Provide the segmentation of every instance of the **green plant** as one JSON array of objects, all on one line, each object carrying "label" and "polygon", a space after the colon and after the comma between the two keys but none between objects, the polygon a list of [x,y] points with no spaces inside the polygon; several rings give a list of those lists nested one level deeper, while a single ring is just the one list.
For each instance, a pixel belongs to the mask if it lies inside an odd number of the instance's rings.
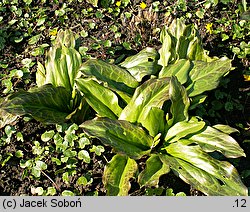
[{"label": "green plant", "polygon": [[[94,162],[94,158],[102,159],[102,155],[105,150],[102,145],[93,145],[91,141],[85,136],[85,134],[78,130],[79,126],[75,124],[65,124],[61,125],[56,125],[53,130],[47,130],[42,133],[38,139],[29,139],[29,143],[32,148],[32,152],[28,152],[25,148],[26,138],[24,138],[20,132],[16,132],[14,127],[7,125],[5,128],[5,134],[0,140],[0,148],[10,144],[10,138],[16,137],[16,142],[20,141],[18,148],[0,155],[0,166],[2,167],[14,163],[12,162],[18,163],[23,170],[22,175],[23,180],[29,179],[31,182],[30,187],[32,195],[53,195],[58,194],[62,195],[65,194],[62,188],[66,187],[75,195],[80,195],[81,189],[85,189],[87,195],[89,189],[96,180],[93,175],[93,170],[88,170],[80,171],[75,168],[79,165],[84,165],[84,164],[92,166]],[[45,178],[50,182],[49,187],[46,185],[42,185],[42,187],[35,188],[33,182],[38,183]],[[74,184],[77,188],[71,185]]]},{"label": "green plant", "polygon": [[[17,93],[10,97],[11,101],[9,107],[6,111],[11,110],[13,114],[23,115],[26,114],[30,114],[38,120],[47,123],[60,123],[64,122],[65,118],[72,115],[77,112],[80,113],[84,113],[85,108],[77,110],[80,107],[84,107],[84,103],[79,98],[79,94],[74,87],[75,80],[82,62],[79,52],[75,50],[75,39],[71,31],[62,32],[61,30],[58,34],[55,44],[48,52],[45,67],[40,63],[38,62],[37,78],[36,82],[38,87],[31,89],[28,93],[23,91]],[[45,118],[44,114],[47,114]],[[78,118],[82,118],[79,115]]]},{"label": "green plant", "polygon": [[[162,47],[158,52],[151,48],[147,48],[135,55],[127,58],[117,66],[94,58],[81,63],[80,55],[76,49],[74,36],[71,31],[59,32],[54,46],[49,50],[45,68],[39,63],[37,75],[37,83],[39,87],[29,92],[19,92],[14,94],[1,104],[1,109],[11,113],[21,115],[27,114],[44,123],[59,123],[70,119],[82,123],[80,126],[87,135],[98,139],[105,145],[111,146],[116,154],[106,166],[104,171],[103,182],[106,186],[108,195],[127,195],[130,188],[130,178],[135,177],[140,185],[148,187],[158,186],[159,178],[171,170],[194,188],[208,195],[247,195],[247,189],[241,181],[236,170],[230,163],[216,159],[210,154],[215,151],[219,152],[227,158],[233,158],[245,156],[244,152],[233,138],[229,134],[237,130],[225,125],[207,126],[205,122],[198,117],[190,117],[188,113],[189,108],[194,108],[204,100],[206,91],[214,89],[218,86],[220,78],[231,70],[231,61],[227,58],[212,58],[208,56],[208,52],[203,49],[201,40],[194,25],[185,25],[183,20],[177,19],[169,27],[162,30],[161,37]],[[146,168],[139,173],[137,161],[144,157],[146,161]],[[77,157],[88,162],[88,154],[82,151]],[[76,156],[76,152],[70,151],[67,157]],[[98,116],[94,118],[88,114],[94,111]],[[64,180],[67,181],[68,176],[65,172]],[[101,153],[96,147],[93,151]]]}]

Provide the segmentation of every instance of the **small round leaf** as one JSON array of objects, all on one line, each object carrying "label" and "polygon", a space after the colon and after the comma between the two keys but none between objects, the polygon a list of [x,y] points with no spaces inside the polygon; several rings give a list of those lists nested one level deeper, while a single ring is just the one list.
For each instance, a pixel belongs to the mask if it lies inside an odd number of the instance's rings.
[{"label": "small round leaf", "polygon": [[82,150],[78,152],[78,159],[82,160],[87,163],[90,163],[90,158],[89,154],[86,150]]}]

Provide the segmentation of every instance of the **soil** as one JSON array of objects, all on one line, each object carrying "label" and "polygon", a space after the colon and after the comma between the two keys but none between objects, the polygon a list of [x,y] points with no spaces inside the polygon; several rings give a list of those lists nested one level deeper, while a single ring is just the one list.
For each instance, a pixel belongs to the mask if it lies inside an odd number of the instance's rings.
[{"label": "soil", "polygon": [[[160,12],[157,14],[149,12],[140,13],[137,6],[140,1],[132,1],[131,5],[125,9],[129,12],[133,12],[134,17],[131,22],[127,22],[120,18],[116,19],[108,15],[101,19],[75,19],[72,13],[69,17],[72,22],[68,24],[78,32],[85,28],[89,33],[89,37],[93,36],[105,40],[112,40],[113,45],[121,46],[121,49],[115,52],[115,60],[123,55],[127,56],[139,51],[147,46],[150,46],[159,49],[160,45],[159,40],[159,34],[153,34],[152,31],[155,27],[161,28],[171,22],[171,18],[164,17],[165,9],[160,7]],[[86,173],[86,170],[91,170],[91,174],[94,179],[93,183],[88,186],[79,186],[75,183],[78,176],[71,177],[68,185],[62,182],[62,178],[54,173],[58,168],[54,164],[47,162],[48,168],[44,174],[42,174],[39,180],[33,179],[28,177],[24,177],[24,171],[19,164],[20,160],[13,157],[0,169],[0,196],[8,195],[32,195],[31,190],[31,186],[37,187],[40,186],[44,187],[55,186],[59,192],[66,189],[75,191],[80,195],[93,195],[92,191],[97,191],[99,196],[107,194],[102,183],[102,177],[106,159],[110,159],[113,155],[110,148],[109,153],[103,157],[92,154],[93,161],[89,164],[84,163],[78,164],[77,168],[79,173]],[[241,99],[244,110],[239,111],[235,110],[221,115],[220,123],[229,125],[238,128],[237,123],[241,123],[245,126],[249,127],[250,107],[250,101],[248,93],[249,85],[244,80],[240,74],[235,75],[236,70],[228,76],[230,79],[230,87],[226,90],[232,93],[232,96],[236,98],[241,95]],[[8,153],[15,155],[16,148],[23,150],[26,159],[34,156],[31,154],[32,146],[30,142],[40,138],[41,134],[46,130],[55,128],[52,126],[44,126],[40,123],[33,120],[25,122],[20,118],[15,125],[15,129],[23,134],[25,142],[17,141],[14,136],[8,145],[0,146],[0,155],[4,156]],[[225,54],[231,54],[229,50],[225,48],[216,48],[219,41],[212,35],[209,35],[203,31],[205,23],[213,22],[213,17],[208,14],[203,23],[199,23],[196,19],[191,20],[199,25],[200,33],[203,39],[205,49],[209,50],[211,55],[221,56]],[[174,192],[184,192],[188,195],[194,196],[203,194],[191,188],[171,172],[167,175],[161,176],[159,185],[165,188],[174,188]],[[250,138],[250,133],[240,129],[241,133],[234,136],[244,150],[247,156],[246,158],[241,158],[234,164],[240,173],[245,170],[250,170],[250,147],[249,143],[243,143],[243,141]],[[2,52],[2,56],[8,59],[10,69],[21,67],[20,60],[15,60],[12,52],[23,52],[27,45],[25,42],[16,47],[11,45]],[[34,85],[35,79],[36,65],[31,69],[31,77],[29,85],[22,82],[14,82],[14,90],[23,89],[27,90]],[[105,49],[100,48],[96,51],[89,52],[93,56],[102,60],[113,58]],[[141,195],[145,194],[145,188],[140,188],[136,182],[132,179],[130,195]],[[118,38],[114,38],[114,34],[108,30],[109,26],[115,23],[123,27],[121,31],[122,37]],[[61,26],[61,22],[53,18],[54,11],[59,7],[54,4],[46,3],[49,8],[51,8],[50,13],[54,26]],[[81,10],[90,6],[82,3],[74,8],[75,14],[81,14]],[[234,62],[239,72],[244,68],[245,64],[237,58]],[[88,30],[88,21],[92,20],[99,27],[94,30]],[[126,41],[131,44],[132,50],[130,51],[124,49],[121,44]],[[91,46],[94,41],[89,38],[81,41],[87,46]],[[250,176],[242,180],[247,187],[250,187]],[[140,46],[136,43],[135,38],[139,34],[142,36],[140,40]],[[211,124],[215,124],[211,117],[205,117]],[[179,14],[173,14],[172,18],[183,16],[180,12]],[[3,97],[2,92],[4,88],[0,86],[0,96]],[[0,129],[0,138],[4,133],[4,129]],[[36,59],[41,62],[45,59],[41,57]],[[145,1],[148,5],[153,1]],[[145,161],[141,161],[141,165],[145,165]],[[222,16],[218,13],[217,16]],[[192,9],[190,5],[189,9]],[[50,178],[54,181],[53,183]]]}]

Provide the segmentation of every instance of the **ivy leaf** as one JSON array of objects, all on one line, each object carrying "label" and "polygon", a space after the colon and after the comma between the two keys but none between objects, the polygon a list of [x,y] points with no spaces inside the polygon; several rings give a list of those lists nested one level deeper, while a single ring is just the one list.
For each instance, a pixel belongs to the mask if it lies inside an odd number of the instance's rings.
[{"label": "ivy leaf", "polygon": [[90,152],[94,152],[96,155],[101,156],[101,155],[105,150],[105,148],[103,146],[99,145],[95,146],[97,145],[93,145],[91,149],[90,148]]},{"label": "ivy leaf", "polygon": [[81,185],[86,186],[88,183],[88,181],[86,177],[82,176],[78,178],[76,183],[78,184],[76,185]]},{"label": "ivy leaf", "polygon": [[75,195],[72,191],[66,190],[65,190],[62,192],[62,196],[75,196]]},{"label": "ivy leaf", "polygon": [[86,150],[82,150],[78,152],[78,159],[81,160],[82,160],[87,163],[90,163],[90,158],[89,154]]},{"label": "ivy leaf", "polygon": [[43,18],[39,18],[37,22],[36,26],[40,26],[43,25],[46,20],[46,17],[41,17]]},{"label": "ivy leaf", "polygon": [[37,168],[41,170],[46,170],[47,168],[46,162],[45,164],[43,161],[39,161],[39,160],[35,162]]},{"label": "ivy leaf", "polygon": [[50,196],[48,195],[54,196],[56,193],[56,189],[53,187],[48,187],[46,194],[46,196]]},{"label": "ivy leaf", "polygon": [[41,140],[45,142],[46,142],[53,138],[54,134],[55,134],[54,130],[52,130],[44,132],[41,136]]},{"label": "ivy leaf", "polygon": [[130,190],[131,185],[129,180],[134,176],[138,168],[136,163],[135,160],[129,158],[129,157],[116,154],[112,159],[105,167],[104,172],[103,178],[103,182],[107,190],[107,195],[110,196],[124,196],[128,195],[128,191]]},{"label": "ivy leaf", "polygon": [[42,35],[43,34],[39,34],[37,35],[36,35],[30,38],[28,44],[32,45],[38,42],[40,38]]},{"label": "ivy leaf", "polygon": [[91,144],[89,139],[85,137],[81,137],[78,141],[78,144],[80,149],[84,149],[86,145],[90,145]]},{"label": "ivy leaf", "polygon": [[31,169],[31,173],[34,177],[39,178],[41,175],[41,169],[37,167],[32,167]]},{"label": "ivy leaf", "polygon": [[88,2],[94,6],[95,7],[99,6],[98,5],[98,0],[87,0],[87,2]]}]

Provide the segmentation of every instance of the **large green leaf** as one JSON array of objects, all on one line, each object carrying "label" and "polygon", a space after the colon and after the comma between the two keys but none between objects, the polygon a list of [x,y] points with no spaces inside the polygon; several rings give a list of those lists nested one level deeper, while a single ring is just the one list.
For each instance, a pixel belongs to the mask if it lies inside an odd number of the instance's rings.
[{"label": "large green leaf", "polygon": [[94,77],[98,80],[108,84],[108,86],[117,90],[120,91],[124,92],[131,95],[133,94],[134,90],[138,85],[139,84],[135,78],[125,69],[113,64],[107,63],[103,61],[95,59],[91,59],[82,64],[82,65],[80,69],[83,74],[87,76]]},{"label": "large green leaf", "polygon": [[146,133],[143,129],[127,121],[121,120],[113,120],[106,118],[98,118],[91,120],[87,121],[80,125],[81,128],[83,128],[84,132],[90,136],[97,138],[105,145],[108,145],[114,148],[116,152],[124,154],[134,159],[138,159],[145,155],[149,153],[153,144],[153,138]]},{"label": "large green leaf", "polygon": [[155,107],[152,107],[149,111],[147,115],[148,116],[142,116],[144,117],[140,119],[140,122],[144,128],[146,128],[151,136],[154,137],[158,134],[160,133],[163,134],[164,132],[165,124],[166,124],[164,112],[163,110]]},{"label": "large green leaf", "polygon": [[193,110],[194,109],[199,105],[201,104],[206,100],[207,96],[208,95],[201,94],[196,96],[195,96],[191,98],[190,99],[191,103],[190,101],[190,105],[189,110]]},{"label": "large green leaf", "polygon": [[57,87],[57,86],[61,86],[65,87],[68,91],[72,91],[74,86],[74,81],[76,78],[79,71],[80,66],[82,62],[81,57],[79,52],[72,48],[67,48],[63,46],[61,48],[57,48],[56,46],[50,49],[45,66],[46,73],[46,77],[45,84],[49,84],[50,83]]},{"label": "large green leaf", "polygon": [[150,111],[153,107],[160,108],[160,110],[165,101],[169,99],[169,84],[170,78],[162,78],[160,79],[150,79],[137,88],[131,100],[127,106],[125,107],[120,116],[119,119],[129,121],[133,123],[136,122],[141,123],[141,121],[145,120],[148,115]]},{"label": "large green leaf", "polygon": [[138,181],[141,187],[144,186],[149,186],[147,187],[155,186],[157,187],[159,182],[159,178],[164,174],[167,174],[170,170],[170,169],[169,165],[166,164],[161,161],[158,155],[154,154],[153,155],[152,154],[148,160],[147,158],[146,164],[146,168],[140,173],[138,177]]},{"label": "large green leaf", "polygon": [[193,61],[194,65],[192,69],[189,73],[189,80],[187,83],[188,85],[187,90],[190,97],[198,95],[204,92],[205,91],[211,90],[217,87],[219,83],[220,78],[228,72],[230,71],[231,67],[231,60],[225,57],[224,56],[223,58],[215,60],[211,62],[197,61]]},{"label": "large green leaf", "polygon": [[235,158],[243,156],[246,156],[243,150],[235,140],[233,137],[214,128],[209,126],[207,126],[203,132],[192,135],[189,139],[197,143],[204,151],[209,152],[217,151],[222,153],[224,155],[229,158]]},{"label": "large green leaf", "polygon": [[224,133],[229,134],[238,132],[239,134],[239,130],[238,130],[235,128],[229,126],[229,125],[228,125],[219,124],[215,125],[212,127]]},{"label": "large green leaf", "polygon": [[[219,180],[214,176],[210,174],[202,169],[195,166],[190,163],[185,161],[181,159],[166,155],[160,155],[160,158],[164,164],[171,166],[170,167],[182,180],[191,185],[191,186],[207,195],[214,196],[234,196],[238,195],[243,196],[247,196],[247,189],[242,183],[235,168],[228,163],[222,164],[220,165],[225,165],[224,170],[230,173],[229,178],[227,175],[227,184]],[[187,153],[181,153],[184,155]]]},{"label": "large green leaf", "polygon": [[172,59],[171,56],[175,55],[175,49],[174,42],[169,34],[166,29],[167,28],[163,28],[160,35],[160,40],[162,44],[162,46],[159,50],[160,58],[158,62],[158,64],[164,67],[167,66]]},{"label": "large green leaf", "polygon": [[172,143],[179,140],[180,139],[185,137],[196,133],[203,129],[205,126],[205,122],[201,121],[199,121],[194,117],[193,117],[188,121],[186,121],[178,122],[171,127],[171,128],[167,130],[165,138],[165,141],[169,143]]},{"label": "large green leaf", "polygon": [[75,49],[75,38],[73,32],[69,30],[64,31],[60,30],[58,33],[54,46],[51,47],[47,53],[47,59],[45,63],[45,69],[41,63],[38,63],[38,67],[36,75],[37,86],[41,86],[45,84],[52,84],[57,87],[61,86],[65,87],[68,91],[72,92],[74,85],[74,81],[78,74],[80,66],[82,62],[80,53]]},{"label": "large green leaf", "polygon": [[41,122],[50,124],[55,123],[59,123],[64,122],[66,117],[71,111],[69,105],[71,97],[71,93],[68,92],[65,88],[61,87],[55,87],[51,84],[47,84],[38,88],[33,89],[28,92],[22,91],[16,93],[9,97],[7,101],[3,102],[1,108],[12,114],[17,115],[29,115]]},{"label": "large green leaf", "polygon": [[64,30],[60,29],[57,34],[56,40],[55,41],[55,45],[59,47],[64,46],[68,48],[76,48],[76,40],[77,40],[74,34],[71,30],[68,29]]},{"label": "large green leaf", "polygon": [[46,71],[43,65],[38,61],[37,64],[36,79],[36,83],[38,87],[39,87],[45,84],[46,78]]},{"label": "large green leaf", "polygon": [[137,164],[134,160],[129,158],[129,157],[117,154],[112,159],[105,167],[104,171],[103,180],[104,185],[107,190],[107,195],[110,196],[124,196],[128,195],[128,191],[129,191],[131,187],[130,180],[135,174],[138,168]]},{"label": "large green leaf", "polygon": [[195,26],[191,24],[186,26],[182,19],[174,19],[169,27],[163,27],[160,37],[160,41],[162,42],[162,46],[159,51],[160,57],[159,64],[164,67],[171,63],[173,63],[180,59],[185,59],[196,60],[209,61],[213,59],[207,56],[207,52],[203,49],[202,45],[202,41]]},{"label": "large green leaf", "polygon": [[[185,145],[186,141],[179,140],[178,142],[172,143],[165,148],[166,152],[175,158],[181,159],[183,161],[189,164],[187,167],[186,163],[180,164],[178,168],[174,165],[175,169],[173,169],[179,173],[183,171],[182,169],[192,175],[193,169],[195,174],[199,173],[200,176],[196,176],[194,183],[197,179],[204,178],[203,186],[206,182],[206,178],[211,179],[214,181],[217,179],[216,188],[212,185],[205,185],[207,186],[206,190],[200,190],[208,195],[247,195],[247,189],[241,181],[240,177],[238,174],[236,169],[229,163],[225,161],[221,161],[217,160],[210,156],[205,152],[202,149],[199,145],[190,145],[192,146]],[[172,169],[173,164],[169,165]],[[192,179],[185,179],[188,180],[192,182]],[[194,184],[195,189],[196,188],[197,184]]]},{"label": "large green leaf", "polygon": [[6,126],[7,125],[14,124],[18,117],[17,115],[12,115],[14,114],[9,113],[1,108],[1,103],[0,105],[0,129]]},{"label": "large green leaf", "polygon": [[85,79],[81,78],[76,80],[76,83],[78,90],[82,92],[88,103],[99,115],[100,116],[109,117],[107,118],[115,119],[119,116],[122,110],[122,109],[118,104],[118,99],[115,93],[107,88],[101,85],[97,82],[91,79]]},{"label": "large green leaf", "polygon": [[176,76],[178,80],[181,84],[184,84],[188,79],[188,74],[192,67],[192,62],[191,64],[190,60],[184,59],[180,59],[182,60],[175,61],[177,62],[173,64],[169,64],[168,66],[163,67],[159,74],[159,78],[167,77]]},{"label": "large green leaf", "polygon": [[136,80],[140,82],[144,76],[156,74],[159,71],[160,67],[157,63],[159,58],[159,55],[157,51],[153,48],[148,47],[144,49],[137,54],[133,56],[127,57],[124,62],[120,63],[119,65],[127,69],[130,73]]},{"label": "large green leaf", "polygon": [[0,97],[0,129],[4,127],[9,124],[12,124],[13,125],[17,119],[19,117],[16,115],[12,115],[14,114],[9,113],[1,108],[1,105],[4,100],[5,99]]},{"label": "large green leaf", "polygon": [[172,119],[168,121],[170,125],[183,121],[187,121],[189,117],[188,114],[188,109],[190,105],[190,103],[185,87],[180,84],[180,83],[175,76],[172,76],[170,82],[169,93],[170,99],[172,103],[170,109],[171,115],[172,113]]}]

